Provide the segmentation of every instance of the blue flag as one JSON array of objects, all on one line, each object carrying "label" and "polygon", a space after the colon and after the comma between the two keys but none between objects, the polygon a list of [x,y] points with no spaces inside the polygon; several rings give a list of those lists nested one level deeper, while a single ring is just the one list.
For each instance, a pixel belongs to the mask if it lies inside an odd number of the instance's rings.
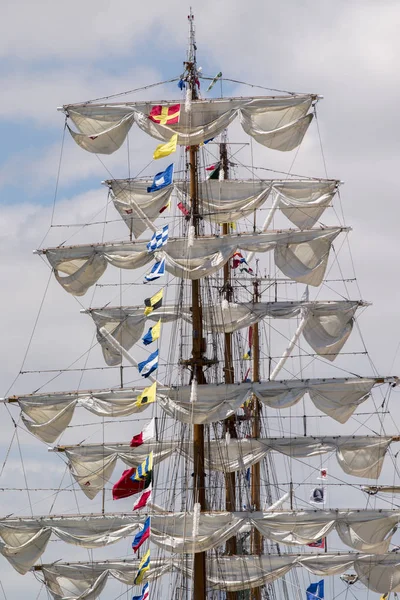
[{"label": "blue flag", "polygon": [[148,242],[147,247],[148,253],[153,252],[166,244],[168,240],[169,230],[168,225],[166,225],[160,230],[154,232],[152,237],[150,241]]},{"label": "blue flag", "polygon": [[159,339],[161,330],[161,319],[159,319],[159,321],[154,326],[150,327],[147,333],[143,336],[142,340],[144,344],[146,346]]},{"label": "blue flag", "polygon": [[162,258],[161,261],[156,262],[153,266],[150,272],[144,276],[145,282],[148,282],[156,280],[165,274],[165,258]]},{"label": "blue flag", "polygon": [[143,529],[139,532],[136,535],[132,543],[132,549],[136,552],[145,541],[149,538],[150,534],[150,517],[147,517],[146,521],[145,521]]},{"label": "blue flag", "polygon": [[154,177],[153,182],[151,186],[147,188],[147,192],[149,193],[157,191],[171,184],[173,180],[174,165],[173,163],[167,167],[164,172],[157,173]]},{"label": "blue flag", "polygon": [[150,374],[158,368],[158,349],[150,355],[146,360],[139,363],[138,366],[139,373],[144,377],[149,377]]},{"label": "blue flag", "polygon": [[324,580],[320,580],[319,582],[310,584],[306,591],[307,600],[323,600],[324,598]]}]

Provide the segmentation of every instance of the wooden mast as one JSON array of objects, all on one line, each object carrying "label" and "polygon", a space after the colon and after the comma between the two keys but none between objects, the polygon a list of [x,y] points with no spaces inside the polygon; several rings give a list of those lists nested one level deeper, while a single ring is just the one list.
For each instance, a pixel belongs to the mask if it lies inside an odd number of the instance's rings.
[{"label": "wooden mast", "polygon": [[[225,384],[230,384],[234,383],[234,371],[232,357],[232,333],[224,333],[224,380]],[[225,502],[226,510],[232,512],[236,511],[236,473],[225,473]],[[220,145],[220,168],[224,180],[229,179],[229,165],[227,149],[226,136],[224,132],[223,137],[223,141]],[[233,301],[233,292],[231,282],[231,268],[228,260],[224,267],[224,283],[223,288],[225,300],[229,302]],[[236,438],[237,434],[235,424],[235,417],[233,416],[225,420],[224,426],[225,432],[229,434],[232,438]],[[235,555],[237,552],[237,543],[235,536],[226,541],[226,550],[229,555]],[[230,223],[223,223],[223,234],[226,235],[230,233]],[[227,600],[233,600],[236,596],[236,592],[227,592]]]},{"label": "wooden mast", "polygon": [[[192,386],[206,383],[203,370],[205,346],[203,338],[201,296],[201,289],[200,280],[192,280],[192,358],[188,361],[192,370]],[[194,461],[193,484],[194,504],[199,503],[201,512],[206,509],[204,460],[204,425],[193,424],[193,457]],[[199,222],[200,218],[198,200],[198,146],[189,146],[189,165],[191,212],[191,225],[194,229],[194,238],[199,236]],[[187,81],[191,95],[191,100],[197,100],[197,91],[196,48],[194,30],[194,15],[190,9],[189,22],[189,51],[186,65]],[[194,553],[193,570],[193,600],[206,600],[206,553]]]},{"label": "wooden mast", "polygon": [[[260,463],[258,462],[251,467],[251,496],[252,510],[257,511],[261,510],[260,478]],[[253,324],[252,348],[253,370],[253,381],[258,382],[260,378],[259,368],[260,360],[259,323]],[[253,418],[252,429],[252,437],[257,440],[260,436],[260,427],[261,403],[255,394],[253,397],[253,409],[252,414]],[[251,532],[250,543],[251,555],[262,555],[262,537],[259,531],[254,527]],[[260,297],[259,286],[259,280],[255,279],[253,283],[253,302],[259,302]],[[251,595],[253,600],[261,600],[261,587],[251,589]]]}]

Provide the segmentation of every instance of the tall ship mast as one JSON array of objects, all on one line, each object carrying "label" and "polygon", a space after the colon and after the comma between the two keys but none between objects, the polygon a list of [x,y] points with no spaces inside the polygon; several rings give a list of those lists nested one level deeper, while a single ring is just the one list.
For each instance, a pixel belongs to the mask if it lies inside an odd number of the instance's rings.
[{"label": "tall ship mast", "polygon": [[[55,372],[35,371],[39,386],[1,399],[13,417],[29,507],[25,513],[12,506],[0,520],[1,553],[14,571],[28,579],[36,595],[60,600],[93,600],[100,598],[227,600],[323,599],[343,596],[395,598],[400,590],[400,560],[398,556],[399,491],[396,462],[399,431],[389,412],[390,394],[399,382],[395,375],[374,372],[356,319],[370,304],[353,291],[355,278],[345,274],[341,260],[350,230],[338,216],[339,179],[300,176],[294,170],[296,155],[315,119],[320,94],[278,92],[257,96],[225,95],[238,84],[222,75],[206,76],[198,65],[194,15],[190,12],[187,56],[180,77],[131,92],[61,107],[66,129],[80,150],[101,156],[127,151],[130,176],[120,179],[105,170],[105,207],[66,240],[35,250],[51,270],[51,284],[75,298],[84,323],[93,323],[91,344],[77,352],[78,382],[74,389],[61,390],[58,376],[75,370],[75,364]],[[38,440],[38,447],[63,465],[62,471],[49,471],[48,511],[36,514],[18,435],[20,430]],[[293,153],[292,167],[280,174],[273,167],[276,153]],[[136,153],[149,153],[148,167],[133,177]],[[159,84],[165,99],[146,99]],[[100,224],[102,232],[91,240],[89,233]],[[146,100],[127,100],[127,96],[142,93]],[[168,99],[178,84],[179,98]]]}]

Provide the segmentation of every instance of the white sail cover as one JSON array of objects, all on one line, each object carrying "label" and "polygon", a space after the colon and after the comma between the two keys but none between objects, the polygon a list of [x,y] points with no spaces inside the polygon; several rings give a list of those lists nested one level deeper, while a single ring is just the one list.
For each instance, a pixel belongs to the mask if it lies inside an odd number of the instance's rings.
[{"label": "white sail cover", "polygon": [[133,515],[114,515],[84,515],[73,517],[10,518],[0,520],[0,535],[3,541],[0,545],[0,552],[20,574],[24,574],[33,566],[43,553],[52,535],[56,536],[62,541],[87,548],[93,548],[100,547],[115,543],[126,537],[135,533],[144,522],[145,517],[137,514]]},{"label": "white sail cover", "polygon": [[154,454],[153,458],[154,463],[158,463],[172,455],[177,449],[177,442],[173,441],[154,442],[147,442],[136,448],[132,448],[127,444],[120,444],[68,446],[64,447],[68,461],[71,474],[89,499],[93,499],[103,488],[105,484],[112,477],[118,457],[129,467],[137,467],[144,461],[152,450]]},{"label": "white sail cover", "polygon": [[[58,563],[45,565],[40,568],[45,585],[55,600],[93,600],[99,596],[104,589],[108,578],[111,577],[126,585],[133,586],[139,568],[140,560],[132,559],[128,561],[123,560],[83,563]],[[153,580],[174,569],[173,559],[165,560],[151,558],[150,568],[144,575],[143,583]],[[142,586],[134,586],[136,595],[140,595]]]},{"label": "white sail cover", "polygon": [[[311,228],[317,223],[324,211],[331,203],[339,182],[332,180],[315,180],[309,179],[293,180],[221,180],[208,179],[198,184],[198,196],[202,211],[202,217],[207,221],[218,223],[233,222],[250,215],[267,201],[271,194],[278,197],[278,206],[289,220],[301,229]],[[117,179],[105,181],[112,193],[112,199],[115,207],[133,235],[137,238],[160,216],[160,210],[167,205],[174,188],[180,200],[188,204],[189,200],[188,182],[179,181],[158,191],[147,193],[147,187],[152,184],[152,180]]]},{"label": "white sail cover", "polygon": [[193,513],[177,513],[151,516],[151,540],[164,550],[174,553],[190,553],[203,552],[222,545],[231,537],[247,526],[256,528],[264,537],[281,544],[301,546],[315,542],[336,529],[343,543],[358,551],[380,553],[386,553],[400,519],[400,510],[321,510],[303,511],[295,511],[249,512],[201,513],[196,524],[197,534],[193,536]]},{"label": "white sail cover", "polygon": [[[387,450],[393,437],[346,436],[334,437],[305,437],[289,438],[231,439],[228,444],[223,440],[213,440],[206,442],[205,465],[207,469],[225,472],[232,472],[247,468],[260,461],[271,451],[278,452],[292,458],[305,458],[335,452],[339,464],[345,473],[358,477],[375,479],[379,477]],[[131,448],[129,444],[97,444],[70,446],[62,446],[61,450],[66,453],[71,474],[88,498],[92,499],[104,488],[104,483],[112,477],[118,458],[130,467],[138,467],[152,451],[155,465],[176,452],[188,459],[192,457],[192,444],[181,440],[164,440],[162,441],[148,441],[137,447]]]},{"label": "white sail cover", "polygon": [[137,102],[114,104],[97,104],[93,103],[65,105],[63,110],[76,127],[77,132],[69,128],[70,133],[78,145],[89,152],[103,154],[111,154],[121,146],[134,122],[149,135],[166,143],[177,132],[179,145],[198,145],[220,134],[238,116],[244,131],[259,143],[274,150],[285,151],[294,150],[301,142],[314,115],[307,113],[318,97],[309,95],[292,96],[244,98],[230,98],[192,101],[190,113],[181,108],[178,124],[162,125],[150,119],[149,115],[155,106],[173,106],[182,102],[178,101]]},{"label": "white sail cover", "polygon": [[[350,553],[330,554],[286,554],[280,555],[215,557],[207,562],[207,589],[238,591],[270,583],[282,577],[294,568],[304,568],[315,576],[330,576],[339,574],[353,568],[363,584],[371,590],[381,594],[400,591],[400,559],[398,554],[372,554]],[[44,582],[55,600],[94,600],[104,588],[108,577],[112,577],[127,585],[132,585],[137,572],[139,560],[113,561],[44,565],[40,568]],[[150,570],[145,574],[144,581],[153,579],[171,571],[181,572],[187,577],[192,577],[192,570],[189,565],[184,567],[181,560],[172,559],[165,561],[151,560]],[[140,589],[135,587],[135,593],[140,593]]]},{"label": "white sail cover", "polygon": [[[223,333],[230,333],[249,326],[267,317],[282,319],[293,318],[301,314],[306,321],[303,333],[305,339],[316,353],[331,361],[336,358],[352,331],[355,312],[363,303],[353,301],[269,302],[227,303],[226,301],[219,305],[203,307],[203,323],[207,331]],[[121,352],[111,345],[106,337],[102,335],[101,329],[105,328],[125,350],[129,350],[143,335],[147,317],[143,313],[143,307],[110,307],[102,309],[93,308],[88,311],[95,323],[97,331],[97,339],[101,346],[105,362],[111,367],[122,363]],[[191,307],[166,306],[152,312],[149,316],[149,320],[166,322],[181,319],[191,322]]]},{"label": "white sail cover", "polygon": [[168,204],[174,187],[171,185],[154,192],[147,192],[147,187],[151,185],[153,181],[138,181],[126,179],[119,179],[117,180],[109,180],[105,182],[109,187],[112,193],[112,199],[115,207],[133,235],[137,239],[160,215],[160,211]]},{"label": "white sail cover", "polygon": [[273,191],[279,198],[278,206],[288,219],[294,224],[301,229],[306,229],[314,226],[320,218],[327,207],[331,205],[332,200],[337,190],[339,181],[322,181],[288,180],[283,182],[274,182]]},{"label": "white sail cover", "polygon": [[[17,402],[22,412],[22,420],[29,431],[43,441],[47,443],[53,443],[67,428],[73,416],[76,407],[82,407],[99,417],[115,418],[127,416],[142,412],[149,405],[137,403],[137,398],[143,392],[143,388],[125,388],[123,389],[107,390],[79,391],[68,393],[33,394],[28,396],[10,397],[8,402]],[[157,390],[157,399],[161,398],[162,392]]]},{"label": "white sail cover", "polygon": [[163,323],[177,321],[180,317],[191,322],[191,310],[187,307],[167,306],[154,310],[149,316],[144,315],[144,308],[142,306],[129,308],[91,309],[88,311],[92,318],[96,326],[97,339],[101,346],[106,365],[113,366],[121,364],[122,360],[121,352],[118,351],[101,332],[103,328],[114,337],[117,342],[126,350],[129,350],[143,335],[147,319],[149,319],[152,324],[160,319]]},{"label": "white sail cover", "polygon": [[[182,513],[151,514],[151,540],[164,550],[174,553],[191,553],[203,552],[220,546],[246,526],[255,528],[265,537],[276,542],[291,545],[306,545],[324,537],[335,529],[345,544],[359,551],[379,553],[386,553],[400,518],[400,510],[313,510],[307,511],[211,512],[201,513],[198,519],[197,534],[193,535],[193,513]],[[88,548],[101,547],[115,543],[135,533],[144,523],[147,515],[82,515],[74,517],[32,517],[10,518],[0,520],[0,535],[4,542],[0,547],[0,551],[21,574],[26,573],[42,555],[52,534],[64,542]]]},{"label": "white sail cover", "polygon": [[[317,409],[339,422],[344,423],[351,417],[358,405],[367,399],[373,386],[384,381],[397,382],[394,378],[385,379],[367,378],[341,378],[336,379],[318,379],[235,384],[198,386],[196,403],[190,402],[191,386],[183,386],[179,388],[157,388],[157,401],[168,415],[183,422],[202,424],[215,422],[233,415],[252,393],[256,393],[261,402],[270,408],[279,409],[289,408],[297,403],[308,393]],[[14,396],[7,399],[12,403],[17,402],[22,412],[22,420],[29,431],[46,443],[53,443],[65,430],[71,421],[76,407],[82,407],[97,416],[110,418],[126,416],[144,411],[148,408],[147,404],[136,406],[137,397],[143,392],[143,388],[82,391],[67,393],[36,394],[25,396]]]},{"label": "white sail cover", "polygon": [[145,266],[153,260],[165,258],[167,271],[177,277],[194,280],[216,273],[232,256],[236,251],[263,252],[274,251],[275,264],[289,279],[314,286],[319,286],[323,279],[327,266],[331,245],[339,233],[349,229],[338,227],[299,231],[290,230],[270,233],[230,234],[218,237],[208,237],[196,238],[189,248],[187,238],[171,238],[163,248],[153,253],[147,252],[147,242],[127,242],[52,248],[38,251],[46,255],[58,281],[67,292],[80,297],[102,276],[108,264],[123,269],[135,269]]},{"label": "white sail cover", "polygon": [[[234,222],[252,213],[266,202],[273,188],[273,181],[269,180],[265,181],[257,180],[252,181],[228,180],[220,180],[208,179],[198,184],[198,200],[201,207],[202,216],[205,220],[217,223]],[[188,182],[175,182],[175,188],[178,194],[178,198],[188,205],[190,196],[188,186]]]}]

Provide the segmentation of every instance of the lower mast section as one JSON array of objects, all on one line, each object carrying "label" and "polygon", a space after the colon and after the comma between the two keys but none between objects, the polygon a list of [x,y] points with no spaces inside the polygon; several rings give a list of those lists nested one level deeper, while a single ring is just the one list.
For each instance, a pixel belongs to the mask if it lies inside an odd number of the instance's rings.
[{"label": "lower mast section", "polygon": [[[257,511],[261,510],[261,505],[260,482],[261,476],[260,461],[251,467],[251,496],[252,510]],[[253,325],[252,349],[253,365],[253,381],[258,382],[260,378],[259,367],[260,352],[259,335],[259,323]],[[261,405],[259,400],[255,394],[253,397],[253,411],[252,436],[254,440],[260,438],[260,427]],[[253,527],[250,540],[251,554],[258,555],[262,555],[262,537],[259,531]],[[259,281],[256,279],[253,284],[253,302],[259,302],[260,295],[259,290]],[[251,589],[251,600],[261,600],[261,587]]]},{"label": "lower mast section", "polygon": [[[232,333],[224,333],[224,380],[225,384],[230,384],[234,383],[234,371],[232,357]],[[228,512],[236,512],[236,473],[225,473],[225,507]],[[220,145],[220,168],[222,171],[224,181],[229,178],[229,165],[226,138],[225,132],[223,135],[223,141]],[[233,297],[231,279],[230,265],[228,261],[224,266],[224,282],[223,289],[225,300],[232,303]],[[225,420],[224,425],[225,433],[232,438],[237,438],[237,433],[235,423],[235,415]],[[226,551],[228,555],[237,555],[237,538],[234,536],[226,541]],[[223,234],[226,235],[230,233],[230,223],[223,223]],[[226,596],[227,600],[235,600],[237,596],[236,592],[227,592]]]},{"label": "lower mast section", "polygon": [[[197,384],[201,385],[206,383],[203,370],[203,357],[205,350],[203,338],[200,280],[192,280],[192,357],[190,361],[192,368],[192,390]],[[194,465],[193,482],[194,504],[199,503],[201,512],[206,510],[205,483],[204,456],[204,425],[193,424],[193,453]],[[190,190],[192,214],[192,224],[195,238],[199,235],[199,216],[197,192],[197,146],[191,146],[189,150],[190,184]],[[206,552],[194,553],[193,590],[193,600],[206,600]]]}]

